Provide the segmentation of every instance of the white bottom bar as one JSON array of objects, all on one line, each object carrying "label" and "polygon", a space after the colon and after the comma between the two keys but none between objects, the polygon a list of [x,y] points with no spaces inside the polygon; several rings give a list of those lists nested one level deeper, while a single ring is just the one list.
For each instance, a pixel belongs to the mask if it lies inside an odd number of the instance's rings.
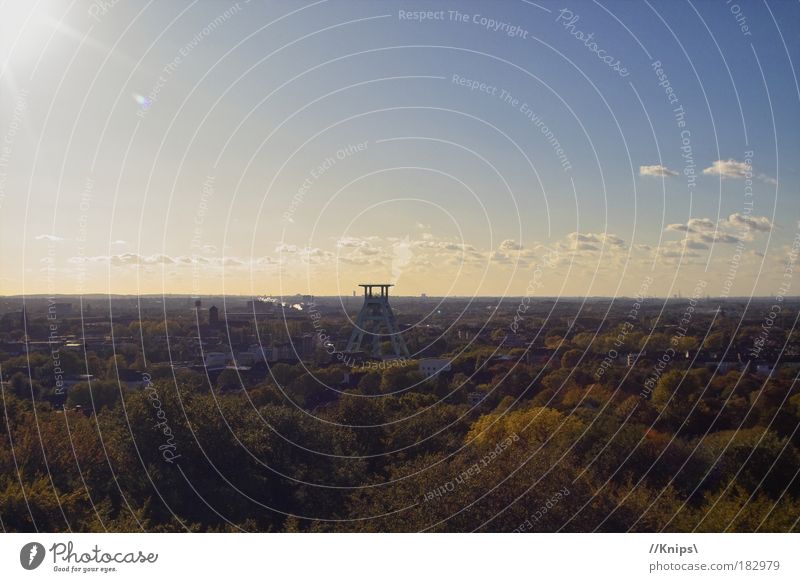
[{"label": "white bottom bar", "polygon": [[[655,580],[800,580],[797,536],[788,534],[314,534],[5,534],[0,537],[0,573],[5,580],[94,579],[117,580],[167,579],[171,576],[224,577],[224,581],[254,577],[276,580],[322,580],[335,582],[432,580],[485,581],[490,580],[576,579],[628,581]],[[36,561],[40,550],[29,550],[31,541],[42,545],[46,553],[39,566],[28,572],[21,562]],[[123,560],[145,560],[128,564]]]}]

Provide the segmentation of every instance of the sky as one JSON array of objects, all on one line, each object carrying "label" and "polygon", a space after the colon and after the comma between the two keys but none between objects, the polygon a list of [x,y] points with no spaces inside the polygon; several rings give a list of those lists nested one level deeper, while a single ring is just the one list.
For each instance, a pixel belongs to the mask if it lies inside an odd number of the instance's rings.
[{"label": "sky", "polygon": [[800,62],[800,5],[795,2],[537,2],[253,1],[0,0],[0,294],[159,293],[269,295],[348,295],[362,282],[390,282],[398,295],[619,296],[753,296],[797,295],[800,283],[792,280],[799,247],[800,92],[794,63]]}]

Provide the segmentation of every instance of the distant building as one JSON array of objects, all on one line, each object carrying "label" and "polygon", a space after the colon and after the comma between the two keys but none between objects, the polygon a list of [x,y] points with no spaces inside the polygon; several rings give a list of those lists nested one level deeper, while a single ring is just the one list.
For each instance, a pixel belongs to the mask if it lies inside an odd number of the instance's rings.
[{"label": "distant building", "polygon": [[218,326],[219,322],[219,312],[215,305],[209,308],[209,325],[213,327]]},{"label": "distant building", "polygon": [[266,362],[270,362],[272,356],[270,348],[258,345],[257,343],[249,346],[248,350],[246,352],[242,352],[237,355],[237,361],[241,358],[245,360],[251,361],[251,365]]},{"label": "distant building", "polygon": [[754,373],[758,375],[767,376],[773,376],[775,365],[768,362],[755,362],[752,368]]},{"label": "distant building", "polygon": [[251,366],[263,360],[257,360],[258,354],[259,353],[248,350],[249,351],[245,351],[237,353],[235,357],[235,364],[238,366]]},{"label": "distant building", "polygon": [[207,352],[205,356],[204,364],[207,369],[220,369],[226,367],[230,356],[226,353],[220,352]]},{"label": "distant building", "polygon": [[447,372],[451,370],[450,360],[442,358],[424,358],[419,360],[419,370],[425,377],[430,378],[435,376],[443,372]]}]

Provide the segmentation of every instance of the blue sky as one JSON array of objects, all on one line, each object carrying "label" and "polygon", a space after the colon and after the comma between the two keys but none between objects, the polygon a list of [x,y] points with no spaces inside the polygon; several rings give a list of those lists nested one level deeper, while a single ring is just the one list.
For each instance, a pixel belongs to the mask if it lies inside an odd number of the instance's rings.
[{"label": "blue sky", "polygon": [[[3,262],[2,293],[73,292],[295,293],[346,294],[361,280],[380,277],[397,283],[400,294],[634,295],[644,277],[655,276],[650,294],[688,293],[701,278],[714,282],[711,295],[737,265],[725,294],[776,294],[800,219],[797,172],[800,99],[793,62],[798,62],[798,4],[787,2],[391,2],[118,2],[7,2],[1,4],[0,140],[12,136],[0,168]],[[422,22],[406,16],[417,11],[433,12]],[[684,109],[684,127],[677,126],[676,106]],[[664,79],[675,93],[669,104]]]}]

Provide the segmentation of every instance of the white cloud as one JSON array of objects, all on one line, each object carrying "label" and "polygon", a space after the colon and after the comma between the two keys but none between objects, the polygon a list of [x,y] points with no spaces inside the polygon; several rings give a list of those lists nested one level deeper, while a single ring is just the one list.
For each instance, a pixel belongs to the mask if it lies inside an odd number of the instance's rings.
[{"label": "white cloud", "polygon": [[716,223],[710,218],[691,218],[685,223],[676,223],[667,225],[665,231],[684,233],[683,243],[687,248],[698,249],[703,249],[714,243],[735,244],[743,240],[752,240],[753,232],[769,232],[774,226],[767,217],[746,215],[739,213],[735,213],[726,218],[722,218]]},{"label": "white cloud", "polygon": [[703,250],[709,248],[708,244],[704,242],[687,238],[680,241],[686,248],[697,250]]},{"label": "white cloud", "polygon": [[747,173],[751,173],[752,169],[751,165],[745,162],[740,162],[732,159],[726,160],[718,160],[712,163],[710,167],[704,169],[702,173],[709,175],[717,175],[726,178],[742,179],[746,177]]},{"label": "white cloud", "polygon": [[667,241],[662,246],[657,249],[657,256],[661,259],[678,259],[685,260],[699,257],[700,255],[696,250],[696,246],[702,243],[693,242],[688,239],[683,239],[679,241]]},{"label": "white cloud", "polygon": [[589,233],[583,233],[573,232],[568,235],[568,238],[574,243],[599,243],[600,239],[596,235]]},{"label": "white cloud", "polygon": [[766,217],[762,216],[757,216],[745,215],[741,213],[734,213],[728,217],[727,222],[732,225],[739,228],[762,232],[770,232],[774,227],[773,223]]},{"label": "white cloud", "polygon": [[736,243],[739,239],[735,237],[728,238],[730,235],[724,234],[713,220],[706,218],[691,218],[685,223],[675,223],[667,225],[665,231],[682,233],[686,236],[680,241],[671,241],[676,244],[680,242],[685,248],[702,249],[708,248],[708,244],[716,242],[729,242]]},{"label": "white cloud", "polygon": [[608,245],[619,247],[625,247],[626,243],[622,238],[616,235],[608,233],[604,233],[602,236],[602,241]]},{"label": "white cloud", "polygon": [[166,255],[159,254],[148,256],[144,256],[133,253],[122,253],[124,254],[114,255],[109,258],[112,265],[117,266],[136,264],[148,265],[167,264],[173,264],[177,262],[176,260]]},{"label": "white cloud", "polygon": [[737,179],[754,178],[765,183],[772,185],[777,185],[777,179],[763,173],[754,174],[751,163],[745,162],[740,162],[732,159],[726,160],[718,160],[712,163],[710,167],[704,169],[703,173],[707,175],[716,175],[725,178]]},{"label": "white cloud", "polygon": [[681,223],[671,223],[673,224],[668,224],[665,230],[675,232],[689,232],[689,226],[685,224]]},{"label": "white cloud", "polygon": [[364,247],[369,246],[370,242],[365,239],[360,238],[356,237],[344,236],[337,239],[336,243],[337,247],[342,248],[353,248]]},{"label": "white cloud", "polygon": [[569,245],[574,250],[598,251],[604,246],[607,253],[613,247],[620,249],[626,248],[625,240],[616,235],[608,233],[583,233],[573,232],[568,235]]},{"label": "white cloud", "polygon": [[515,241],[511,239],[507,239],[502,241],[499,247],[500,251],[519,251],[523,250],[523,246]]},{"label": "white cloud", "polygon": [[691,218],[687,223],[687,225],[692,232],[696,232],[711,231],[715,229],[715,224],[713,220],[709,218]]},{"label": "white cloud", "polygon": [[164,254],[144,255],[133,253],[122,253],[113,255],[87,256],[73,256],[68,261],[74,264],[89,263],[100,263],[109,264],[116,267],[145,267],[157,265],[174,265],[179,266],[198,265],[210,267],[244,267],[257,264],[262,266],[276,264],[276,260],[270,257],[264,257],[252,260],[236,257],[206,257],[197,255],[191,256],[186,255],[176,256],[169,256]]},{"label": "white cloud", "polygon": [[45,240],[51,242],[60,242],[66,240],[63,238],[55,235],[47,234],[36,235],[35,240]]},{"label": "white cloud", "polygon": [[653,165],[643,165],[639,167],[639,176],[650,176],[661,177],[676,176],[680,173],[659,164]]},{"label": "white cloud", "polygon": [[296,254],[299,250],[297,246],[292,244],[284,243],[279,243],[275,248],[275,252],[281,254]]}]

